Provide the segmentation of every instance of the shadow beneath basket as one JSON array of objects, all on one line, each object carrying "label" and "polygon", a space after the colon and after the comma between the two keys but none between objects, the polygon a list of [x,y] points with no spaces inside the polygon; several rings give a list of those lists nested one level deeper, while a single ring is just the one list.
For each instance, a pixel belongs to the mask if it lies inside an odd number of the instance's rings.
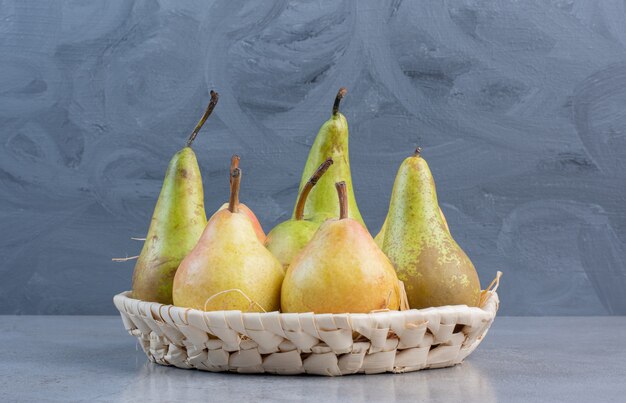
[{"label": "shadow beneath basket", "polygon": [[214,373],[168,367],[146,362],[134,379],[122,393],[123,400],[137,400],[184,401],[206,399],[213,401],[237,398],[258,400],[262,399],[291,401],[298,400],[335,401],[396,400],[446,399],[452,401],[468,401],[497,402],[496,394],[488,377],[479,369],[468,362],[448,368],[423,370],[405,374],[351,375],[333,378],[310,375],[298,375],[290,376],[255,374]]}]

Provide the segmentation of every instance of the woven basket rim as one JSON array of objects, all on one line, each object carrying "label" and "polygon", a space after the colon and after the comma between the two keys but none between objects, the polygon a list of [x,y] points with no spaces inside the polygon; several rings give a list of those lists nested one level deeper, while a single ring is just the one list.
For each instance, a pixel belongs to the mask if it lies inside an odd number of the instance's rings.
[{"label": "woven basket rim", "polygon": [[386,310],[374,311],[367,313],[318,313],[310,312],[284,313],[279,311],[261,312],[244,312],[240,310],[226,310],[206,311],[193,308],[183,307],[151,301],[144,301],[130,297],[132,290],[124,291],[114,296],[114,303],[119,311],[125,311],[124,306],[126,303],[135,304],[142,304],[159,305],[158,311],[160,316],[163,308],[167,309],[168,315],[171,315],[171,310],[182,310],[185,318],[189,313],[214,314],[238,313],[244,317],[249,316],[253,317],[266,316],[284,316],[303,315],[324,318],[339,316],[343,317],[347,316],[368,315],[394,315],[401,314],[430,313],[439,311],[454,310],[458,311],[462,310],[468,312],[485,312],[495,316],[499,306],[499,298],[497,292],[502,272],[497,270],[496,276],[486,289],[481,291],[481,295],[479,306],[475,307],[471,307],[466,305],[449,305],[417,309],[413,308],[404,310]]},{"label": "woven basket rim", "polygon": [[[137,304],[159,306],[158,311],[163,316],[162,310],[165,309],[168,315],[172,315],[172,310],[183,312],[185,317],[190,313],[209,314],[214,315],[238,313],[244,317],[248,316],[252,317],[275,316],[289,316],[300,315],[311,316],[317,318],[374,315],[378,316],[385,315],[399,315],[397,314],[409,315],[417,313],[424,314],[450,310],[470,312],[481,312],[496,316],[495,315],[499,305],[499,298],[496,291],[485,290],[482,292],[487,293],[487,297],[483,299],[481,307],[470,307],[466,305],[450,305],[418,309],[373,311],[368,313],[315,313],[311,312],[285,313],[279,311],[261,312],[243,312],[240,310],[227,310],[207,311],[191,308],[181,307],[170,304],[162,304],[157,302],[140,300],[130,297],[132,291],[124,291],[114,296],[114,300],[116,307],[119,302],[118,310],[124,311],[123,305],[128,304]],[[489,302],[494,300],[495,295],[496,304],[490,304]],[[155,312],[151,308],[150,311]],[[165,321],[165,318],[160,318]]]}]

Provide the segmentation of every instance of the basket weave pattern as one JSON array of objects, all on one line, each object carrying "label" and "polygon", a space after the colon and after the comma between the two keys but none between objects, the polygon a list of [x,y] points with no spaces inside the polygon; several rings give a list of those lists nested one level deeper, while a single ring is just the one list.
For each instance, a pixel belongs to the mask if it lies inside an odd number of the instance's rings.
[{"label": "basket weave pattern", "polygon": [[257,313],[243,313],[239,311],[202,311],[136,300],[129,297],[130,291],[114,296],[114,304],[120,312],[125,328],[138,339],[139,343],[150,360],[158,364],[218,372],[294,374],[305,373],[332,376],[358,373],[405,372],[456,365],[476,349],[494,320],[499,304],[498,294],[494,291],[485,291],[481,307],[451,306],[415,310],[374,312],[369,314]]}]

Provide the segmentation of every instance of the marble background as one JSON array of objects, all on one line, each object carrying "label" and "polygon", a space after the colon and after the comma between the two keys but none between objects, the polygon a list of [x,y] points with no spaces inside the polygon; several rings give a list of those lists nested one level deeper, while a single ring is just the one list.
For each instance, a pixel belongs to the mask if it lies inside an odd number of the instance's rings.
[{"label": "marble background", "polygon": [[221,93],[220,103],[195,144],[204,179],[207,212],[212,212],[226,199],[228,158],[239,152],[245,174],[241,198],[255,210],[267,230],[290,215],[305,158],[321,123],[328,117],[333,98],[340,85],[350,89],[342,108],[350,123],[353,176],[358,203],[370,229],[376,233],[386,212],[388,197],[399,163],[419,144],[435,175],[442,206],[455,237],[475,263],[486,285],[499,269],[505,273],[500,288],[503,315],[587,315],[626,314],[626,8],[623,1],[352,1],[248,1],[67,1],[51,2],[7,0],[0,3],[0,314],[113,314],[112,295],[129,288],[133,263],[112,263],[112,257],[138,254],[142,244],[129,238],[145,234],[168,159],[181,147],[207,103],[209,88]]}]

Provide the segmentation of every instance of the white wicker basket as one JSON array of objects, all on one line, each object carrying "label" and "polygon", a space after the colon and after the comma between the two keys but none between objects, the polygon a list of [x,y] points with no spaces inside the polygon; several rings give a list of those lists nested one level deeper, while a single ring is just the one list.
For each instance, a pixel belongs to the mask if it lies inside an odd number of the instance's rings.
[{"label": "white wicker basket", "polygon": [[495,318],[499,303],[496,291],[500,276],[499,272],[497,278],[482,294],[480,307],[448,306],[416,310],[374,312],[369,314],[255,313],[243,313],[239,311],[203,311],[131,299],[128,291],[114,296],[114,303],[121,314],[125,328],[136,337],[149,359],[157,364],[219,372],[294,374],[305,373],[332,376],[359,373],[404,372],[452,366],[462,362],[480,343]]}]

